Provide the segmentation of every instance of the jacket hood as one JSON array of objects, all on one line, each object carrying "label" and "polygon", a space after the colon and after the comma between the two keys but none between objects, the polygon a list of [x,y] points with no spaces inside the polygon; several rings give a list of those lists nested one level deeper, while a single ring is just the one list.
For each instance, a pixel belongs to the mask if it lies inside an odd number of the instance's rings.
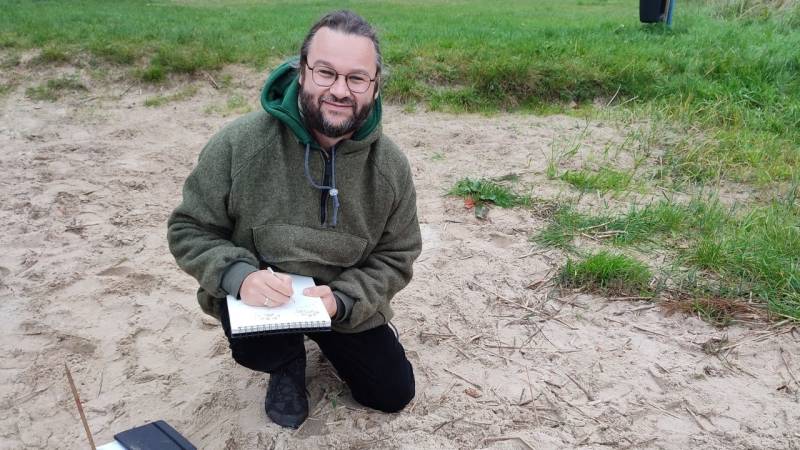
[{"label": "jacket hood", "polygon": [[[311,133],[306,129],[300,113],[298,103],[299,87],[299,77],[298,70],[299,58],[295,57],[285,62],[272,71],[266,81],[260,99],[263,109],[281,121],[295,134],[299,141],[305,145],[319,146]],[[381,119],[381,98],[379,94],[375,101],[370,115],[362,126],[353,135],[350,139],[357,141],[366,138],[379,126]]]}]

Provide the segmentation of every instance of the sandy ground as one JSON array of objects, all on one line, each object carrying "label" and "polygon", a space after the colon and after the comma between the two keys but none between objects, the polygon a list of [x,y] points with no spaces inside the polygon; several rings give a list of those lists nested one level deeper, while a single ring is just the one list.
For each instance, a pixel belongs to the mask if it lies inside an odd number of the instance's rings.
[{"label": "sandy ground", "polygon": [[[790,326],[733,326],[720,330],[692,317],[665,314],[658,305],[556,291],[547,279],[564,260],[562,253],[534,247],[527,238],[545,226],[547,210],[490,210],[487,221],[478,220],[459,200],[442,195],[459,178],[519,174],[536,196],[549,199],[573,195],[561,182],[547,180],[544,172],[554,144],[580,138],[579,158],[596,157],[625,139],[625,131],[609,123],[588,123],[569,117],[447,115],[386,107],[384,130],[402,146],[414,168],[424,245],[413,282],[394,299],[397,327],[415,369],[417,396],[402,413],[385,415],[358,406],[310,341],[308,379],[312,415],[299,431],[281,429],[268,421],[262,406],[267,377],[234,364],[220,327],[202,314],[194,299],[195,281],[178,269],[164,242],[166,218],[179,201],[182,184],[207,138],[236,116],[220,114],[232,93],[244,94],[254,108],[263,74],[230,67],[232,86],[215,91],[205,79],[190,81],[198,90],[193,97],[154,108],[143,104],[158,88],[131,85],[110,75],[102,82],[78,72],[89,89],[52,102],[35,102],[25,97],[25,88],[74,68],[64,67],[37,72],[19,69],[3,74],[19,84],[0,100],[0,218],[5,227],[0,239],[0,302],[2,356],[0,360],[0,448],[88,448],[64,373],[64,362],[70,365],[97,443],[109,442],[116,432],[163,418],[202,449],[299,448],[799,448],[800,331]],[[167,94],[179,91],[186,83],[162,87]],[[582,203],[615,202],[584,198]]]}]

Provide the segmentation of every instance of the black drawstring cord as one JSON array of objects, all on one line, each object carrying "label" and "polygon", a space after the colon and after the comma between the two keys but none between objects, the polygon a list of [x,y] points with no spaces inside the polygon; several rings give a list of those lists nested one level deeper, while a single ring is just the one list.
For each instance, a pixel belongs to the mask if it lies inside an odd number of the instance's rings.
[{"label": "black drawstring cord", "polygon": [[333,199],[334,205],[333,212],[332,227],[336,227],[338,220],[338,211],[340,204],[338,196],[338,190],[336,189],[335,164],[335,146],[331,148],[331,186],[327,186],[318,184],[314,181],[310,174],[309,165],[310,143],[306,143],[304,159],[304,172],[307,179],[312,186],[320,190],[327,189],[329,194]]}]

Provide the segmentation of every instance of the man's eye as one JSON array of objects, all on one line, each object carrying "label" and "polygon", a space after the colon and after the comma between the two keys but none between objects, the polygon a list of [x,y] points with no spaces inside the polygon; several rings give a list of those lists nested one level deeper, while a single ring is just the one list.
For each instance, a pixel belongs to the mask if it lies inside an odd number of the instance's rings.
[{"label": "man's eye", "polygon": [[358,85],[365,84],[369,82],[368,78],[362,75],[349,75],[348,79],[350,83]]},{"label": "man's eye", "polygon": [[324,68],[320,68],[316,70],[318,74],[319,75],[325,78],[333,78],[336,76],[336,72],[330,69]]}]

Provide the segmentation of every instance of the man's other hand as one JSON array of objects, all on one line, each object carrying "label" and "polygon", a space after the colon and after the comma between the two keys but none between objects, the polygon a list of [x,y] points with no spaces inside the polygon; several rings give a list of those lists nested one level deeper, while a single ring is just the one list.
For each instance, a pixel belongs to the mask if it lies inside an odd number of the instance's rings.
[{"label": "man's other hand", "polygon": [[277,307],[287,303],[293,292],[291,279],[288,275],[265,270],[262,270],[252,273],[246,277],[240,288],[240,297],[244,303],[253,306]]},{"label": "man's other hand", "polygon": [[334,317],[337,311],[337,302],[329,286],[324,285],[305,288],[302,294],[311,297],[320,297],[330,317]]}]

